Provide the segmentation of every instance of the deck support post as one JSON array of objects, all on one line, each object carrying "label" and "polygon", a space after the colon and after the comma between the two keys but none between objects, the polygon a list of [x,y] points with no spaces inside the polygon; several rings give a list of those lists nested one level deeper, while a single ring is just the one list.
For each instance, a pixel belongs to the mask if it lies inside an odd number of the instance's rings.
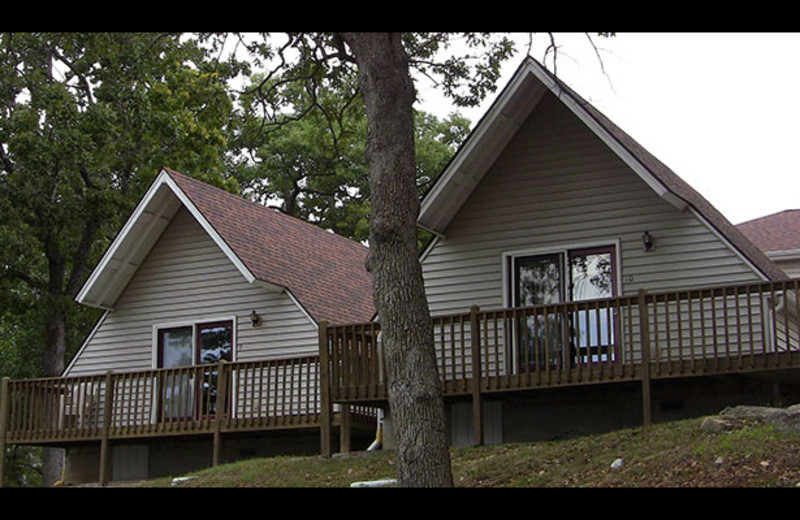
[{"label": "deck support post", "polygon": [[352,448],[351,442],[352,430],[352,419],[351,406],[348,404],[342,404],[340,412],[340,453],[350,453]]},{"label": "deck support post", "polygon": [[640,330],[641,334],[642,376],[643,426],[649,426],[652,421],[651,382],[651,370],[650,363],[651,359],[650,344],[649,317],[646,299],[646,290],[640,289],[638,293]]},{"label": "deck support post", "polygon": [[114,397],[113,392],[113,371],[107,371],[105,379],[104,412],[103,413],[103,424],[101,432],[99,483],[100,486],[105,486],[110,479],[111,459],[111,450],[109,444],[109,435],[112,419],[113,401]]},{"label": "deck support post", "polygon": [[321,447],[320,445],[321,456],[328,458],[332,456],[332,420],[333,414],[330,389],[330,373],[328,345],[328,321],[321,321],[319,324],[319,347],[320,369],[320,425]]},{"label": "deck support post", "polygon": [[6,441],[6,434],[8,427],[9,407],[9,377],[3,377],[0,386],[0,488],[3,488],[5,484],[5,463]]},{"label": "deck support post", "polygon": [[480,325],[477,314],[479,310],[478,305],[472,305],[470,313],[471,342],[472,368],[472,395],[474,444],[480,446],[484,444],[484,427],[481,388],[481,379],[482,375],[481,366],[481,356]]},{"label": "deck support post", "polygon": [[227,372],[225,368],[225,360],[219,360],[218,367],[217,392],[215,406],[215,418],[213,438],[212,466],[217,467],[219,464],[220,454],[222,445],[221,432],[222,421],[229,412],[226,408],[227,401],[228,379]]}]

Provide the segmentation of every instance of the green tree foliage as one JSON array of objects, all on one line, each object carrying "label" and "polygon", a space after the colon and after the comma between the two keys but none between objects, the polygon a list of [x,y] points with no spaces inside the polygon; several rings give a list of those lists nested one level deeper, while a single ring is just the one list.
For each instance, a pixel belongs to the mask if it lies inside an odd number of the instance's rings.
[{"label": "green tree foliage", "polygon": [[[369,175],[364,154],[364,136],[366,132],[366,116],[354,77],[318,87],[311,93],[302,85],[290,82],[280,86],[280,94],[271,93],[283,101],[280,110],[265,109],[265,101],[254,87],[262,83],[263,77],[256,77],[254,83],[239,100],[241,104],[236,133],[231,145],[242,152],[232,160],[230,171],[234,172],[245,195],[264,204],[277,207],[282,211],[358,241],[366,242],[369,235],[370,198]],[[425,192],[450,159],[469,131],[470,121],[455,112],[442,121],[429,113],[417,112],[415,117],[418,185],[420,194]]]},{"label": "green tree foliage", "polygon": [[[76,307],[73,300],[89,272],[149,182],[162,166],[172,166],[222,186],[222,153],[226,144],[224,128],[232,106],[223,82],[232,69],[220,66],[214,71],[196,42],[173,35],[108,33],[4,34],[0,43],[0,243],[0,311],[4,329],[16,323],[16,332],[44,320],[38,338],[28,330],[13,340],[24,344],[25,356],[44,351],[42,373],[57,376],[63,365],[66,344],[79,339],[70,337],[67,322],[88,313],[90,322],[97,314]],[[20,324],[11,315],[35,312]],[[82,335],[87,327],[79,326]]]},{"label": "green tree foliage", "polygon": [[162,166],[170,166],[223,187],[235,188],[235,180],[226,181],[221,174],[226,125],[232,105],[224,81],[236,71],[230,64],[214,64],[195,40],[173,35],[110,33],[3,33],[0,37],[0,328],[0,375],[27,376],[59,376],[98,316],[98,311],[77,305],[74,299],[88,275],[142,193]]}]

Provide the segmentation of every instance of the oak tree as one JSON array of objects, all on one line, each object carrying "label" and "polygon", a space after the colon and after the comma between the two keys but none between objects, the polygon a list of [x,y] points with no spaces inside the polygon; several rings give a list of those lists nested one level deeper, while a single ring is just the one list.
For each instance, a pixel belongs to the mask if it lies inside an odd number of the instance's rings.
[{"label": "oak tree", "polygon": [[502,36],[468,33],[460,36],[465,49],[478,52],[472,61],[462,54],[439,60],[441,53],[458,35],[444,33],[297,33],[287,35],[281,43],[270,44],[270,34],[261,40],[241,41],[242,45],[277,64],[282,74],[267,74],[259,87],[266,100],[288,82],[299,81],[313,89],[326,82],[336,84],[354,69],[358,75],[358,86],[366,113],[365,154],[369,172],[370,203],[368,267],[374,279],[373,295],[381,324],[388,396],[398,454],[398,479],[402,486],[452,486],[452,479],[443,402],[433,346],[433,332],[418,255],[416,223],[420,205],[415,164],[415,144],[413,108],[417,95],[412,68],[419,74],[438,79],[439,88],[461,105],[476,104],[495,87],[502,61],[512,55],[513,47],[509,39]]},{"label": "oak tree", "polygon": [[59,376],[64,370],[67,352],[73,352],[87,332],[87,323],[97,318],[97,313],[73,302],[89,272],[161,166],[177,167],[221,186],[222,153],[225,145],[224,128],[232,105],[225,89],[225,77],[234,70],[227,64],[214,67],[197,41],[176,35],[133,33],[1,33],[0,38],[0,325],[16,326],[17,335],[0,346],[19,349],[15,361],[36,359],[38,367],[27,376]]}]

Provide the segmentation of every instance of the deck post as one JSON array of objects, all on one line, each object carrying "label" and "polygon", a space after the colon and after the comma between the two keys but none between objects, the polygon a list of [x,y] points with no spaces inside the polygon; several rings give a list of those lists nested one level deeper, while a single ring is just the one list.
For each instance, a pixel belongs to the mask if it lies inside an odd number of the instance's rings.
[{"label": "deck post", "polygon": [[340,435],[340,453],[350,453],[352,449],[351,439],[352,437],[352,414],[351,405],[342,403],[340,413],[340,429],[339,427]]},{"label": "deck post", "polygon": [[109,433],[111,425],[113,400],[113,372],[109,370],[106,374],[105,383],[104,409],[103,418],[103,426],[101,432],[100,461],[99,476],[99,485],[104,487],[109,480],[111,465],[111,456],[109,442]]},{"label": "deck post", "polygon": [[646,292],[643,288],[638,291],[639,311],[639,322],[641,334],[642,376],[643,426],[650,426],[652,419],[650,364],[651,359],[650,344],[649,317],[646,300]]},{"label": "deck post", "polygon": [[319,324],[319,347],[320,369],[320,427],[321,443],[320,450],[322,456],[328,458],[332,456],[332,408],[330,388],[330,375],[328,343],[328,321],[321,321]]},{"label": "deck post", "polygon": [[484,444],[484,427],[481,388],[481,379],[482,375],[481,366],[481,360],[480,325],[477,314],[479,310],[478,305],[472,305],[470,313],[471,342],[472,366],[472,387],[473,421],[474,443],[479,446]]},{"label": "deck post", "polygon": [[227,398],[228,381],[227,372],[225,369],[225,360],[221,359],[218,363],[218,367],[217,392],[215,406],[215,418],[213,438],[213,443],[212,466],[218,466],[219,462],[221,447],[221,426],[226,412],[231,413],[226,410]]},{"label": "deck post", "polygon": [[6,441],[6,433],[8,428],[9,404],[9,377],[3,377],[0,386],[0,488],[3,488],[5,484],[5,463]]}]

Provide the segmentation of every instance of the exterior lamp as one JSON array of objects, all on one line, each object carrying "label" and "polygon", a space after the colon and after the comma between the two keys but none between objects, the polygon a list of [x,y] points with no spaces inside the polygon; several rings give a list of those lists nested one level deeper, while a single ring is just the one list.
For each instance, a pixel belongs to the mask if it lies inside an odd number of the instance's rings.
[{"label": "exterior lamp", "polygon": [[644,252],[651,252],[654,248],[654,243],[652,237],[646,230],[642,236],[643,248]]},{"label": "exterior lamp", "polygon": [[253,310],[250,316],[251,322],[253,327],[258,326],[262,324],[262,319],[260,315],[254,310]]}]

